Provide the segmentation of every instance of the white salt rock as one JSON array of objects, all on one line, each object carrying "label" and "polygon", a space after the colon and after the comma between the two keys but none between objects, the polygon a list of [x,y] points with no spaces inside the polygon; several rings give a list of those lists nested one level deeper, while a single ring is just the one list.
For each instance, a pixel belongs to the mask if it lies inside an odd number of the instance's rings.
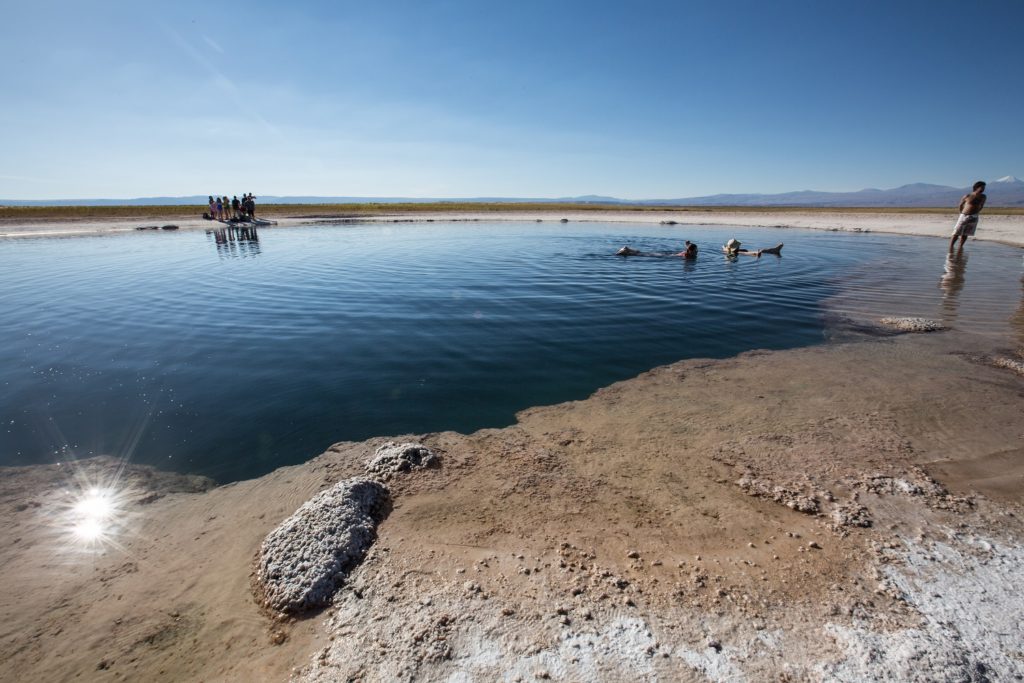
[{"label": "white salt rock", "polygon": [[397,473],[426,468],[436,465],[439,461],[438,455],[432,450],[421,444],[387,442],[377,449],[372,460],[367,465],[367,474],[375,474],[387,479]]},{"label": "white salt rock", "polygon": [[271,532],[262,543],[258,554],[256,590],[258,599],[267,607],[280,612],[296,614],[327,605],[350,571],[360,563],[374,540],[376,526],[382,515],[388,499],[388,489],[374,479],[354,478],[339,483],[317,494]]}]

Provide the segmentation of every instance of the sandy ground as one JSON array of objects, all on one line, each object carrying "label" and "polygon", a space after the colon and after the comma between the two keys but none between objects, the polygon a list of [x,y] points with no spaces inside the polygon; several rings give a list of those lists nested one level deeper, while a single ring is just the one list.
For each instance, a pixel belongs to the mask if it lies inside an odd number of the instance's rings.
[{"label": "sandy ground", "polygon": [[[123,473],[122,529],[104,551],[77,550],[60,524],[68,495],[84,478],[69,467],[8,468],[0,479],[1,656],[4,680],[272,681],[277,680],[754,680],[1012,680],[1024,674],[1021,523],[1024,476],[1024,376],[990,362],[996,356],[1016,357],[1016,346],[995,348],[989,340],[950,330],[926,335],[840,336],[851,341],[783,352],[752,352],[730,359],[681,361],[600,390],[586,400],[526,410],[506,429],[417,436],[441,455],[442,465],[391,482],[393,507],[368,555],[327,610],[300,620],[275,620],[258,608],[251,590],[253,560],[265,535],[317,491],[360,472],[383,438],[337,445],[306,464],[203,492],[203,481],[130,469]],[[110,468],[99,462],[83,476],[94,481]]]},{"label": "sandy ground", "polygon": [[[834,212],[732,212],[689,209],[684,211],[545,212],[451,213],[398,214],[366,217],[324,218],[269,216],[282,227],[352,221],[392,222],[429,221],[541,221],[606,222],[656,223],[671,221],[684,225],[709,225],[796,228],[861,232],[865,231],[948,238],[956,221],[956,214],[942,215],[857,212],[853,210],[838,210]],[[137,227],[173,224],[182,229],[208,229],[222,225],[198,218],[185,220],[180,217],[146,218],[137,219],[65,220],[19,222],[8,219],[0,220],[0,238],[21,237],[89,235],[134,231]],[[984,215],[978,228],[977,239],[993,241],[1024,247],[1024,215]]]},{"label": "sandy ground", "polygon": [[[226,486],[106,461],[0,470],[0,680],[301,681],[365,680],[1000,681],[1024,678],[1024,527],[1024,328],[999,338],[960,331],[895,335],[858,322],[831,327],[831,342],[817,347],[675,363],[600,390],[586,400],[526,410],[511,427],[466,434],[405,435],[438,451],[442,465],[391,481],[392,505],[364,562],[350,574],[331,607],[300,619],[279,619],[259,609],[252,590],[254,563],[262,539],[316,492],[359,473],[385,437],[336,445],[305,464]],[[837,215],[832,224],[821,215],[764,215],[692,215],[693,222],[898,231],[944,235],[949,226],[932,216]],[[77,543],[68,527],[79,491],[109,480],[122,491],[106,543]],[[983,220],[979,237],[993,238],[997,225],[1020,244],[1020,217]]]}]

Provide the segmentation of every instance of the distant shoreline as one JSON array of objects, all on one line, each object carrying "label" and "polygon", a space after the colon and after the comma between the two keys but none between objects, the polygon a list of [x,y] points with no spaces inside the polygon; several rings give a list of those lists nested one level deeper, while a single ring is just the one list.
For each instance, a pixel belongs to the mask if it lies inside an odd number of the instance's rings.
[{"label": "distant shoreline", "polygon": [[[434,204],[258,205],[257,216],[277,221],[279,227],[328,223],[368,222],[489,221],[538,221],[659,223],[673,225],[798,228],[845,232],[872,232],[948,238],[956,218],[955,208],[865,208],[729,207],[626,207],[614,205],[568,204],[511,204],[441,203]],[[182,229],[212,229],[224,226],[201,218],[202,206],[104,206],[100,207],[0,207],[0,238],[85,236],[129,232],[147,226],[175,225]],[[994,208],[985,210],[976,238],[1024,248],[1024,208]]]},{"label": "distant shoreline", "polygon": [[[294,218],[327,215],[331,217],[357,217],[417,213],[577,213],[581,212],[592,213],[768,213],[777,214],[798,213],[821,214],[843,213],[864,214],[907,214],[934,215],[955,212],[951,207],[924,207],[790,206],[776,205],[762,206],[732,205],[710,206],[688,205],[641,205],[559,202],[410,202],[404,203],[365,202],[361,203],[258,204],[259,214],[271,217],[287,217]],[[126,205],[9,206],[0,204],[0,221],[70,220],[157,217],[198,217],[208,208],[204,205]],[[1024,216],[1024,207],[990,207],[985,208],[985,215]]]}]

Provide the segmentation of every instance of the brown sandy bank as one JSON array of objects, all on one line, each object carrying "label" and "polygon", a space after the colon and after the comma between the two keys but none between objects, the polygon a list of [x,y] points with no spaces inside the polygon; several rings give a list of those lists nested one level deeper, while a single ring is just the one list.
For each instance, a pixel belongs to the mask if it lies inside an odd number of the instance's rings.
[{"label": "brown sandy bank", "polygon": [[[956,212],[862,210],[852,209],[728,209],[604,210],[596,208],[583,211],[570,208],[534,210],[509,208],[498,211],[449,210],[388,212],[386,208],[373,213],[360,212],[330,213],[314,216],[305,215],[296,207],[275,207],[262,216],[278,222],[280,227],[350,221],[371,222],[476,221],[546,221],[652,223],[674,222],[683,225],[709,225],[753,227],[800,228],[836,231],[875,232],[948,238],[956,219]],[[177,225],[181,229],[210,229],[224,226],[201,218],[152,212],[106,217],[76,217],[0,218],[0,238],[91,235],[131,232],[141,226]],[[976,238],[1024,247],[1024,214],[1009,209],[1006,214],[984,214]]]},{"label": "brown sandy bank", "polygon": [[1020,506],[1024,480],[1024,377],[985,359],[1015,353],[963,332],[876,338],[781,352],[753,352],[721,361],[691,360],[668,365],[598,391],[586,400],[524,411],[515,426],[470,434],[440,433],[420,438],[442,455],[442,466],[393,480],[393,506],[370,553],[326,611],[300,621],[275,622],[257,608],[249,586],[253,559],[264,536],[318,490],[358,473],[383,439],[339,444],[303,465],[204,492],[191,492],[178,480],[131,478],[139,491],[125,505],[125,527],[115,545],[96,555],[74,550],[54,525],[62,491],[75,486],[58,467],[7,469],[0,480],[0,565],[5,589],[0,596],[0,648],[5,680],[322,680],[961,680],[972,671],[1002,681],[1022,672]]}]

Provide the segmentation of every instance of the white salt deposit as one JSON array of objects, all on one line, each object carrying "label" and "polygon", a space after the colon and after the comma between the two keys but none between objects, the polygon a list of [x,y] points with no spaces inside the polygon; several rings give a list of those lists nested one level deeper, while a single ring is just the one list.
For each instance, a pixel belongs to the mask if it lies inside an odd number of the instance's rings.
[{"label": "white salt deposit", "polygon": [[377,449],[373,458],[366,466],[368,474],[380,476],[386,480],[395,474],[435,466],[439,461],[438,456],[430,449],[420,444],[387,442]]},{"label": "white salt deposit", "polygon": [[[263,605],[279,612],[296,614],[327,605],[349,572],[361,562],[375,538],[376,525],[389,494],[388,489],[375,478],[355,478],[339,483],[309,500],[266,537],[259,551],[256,590]],[[396,474],[435,465],[440,460],[433,451],[420,444],[387,442],[378,449],[366,468],[368,475],[386,479]]]},{"label": "white salt deposit", "polygon": [[995,366],[1011,370],[1021,375],[1024,375],[1024,361],[1006,357],[996,357],[991,361]]},{"label": "white salt deposit", "polygon": [[912,317],[886,317],[879,320],[883,324],[892,327],[903,332],[930,332],[945,329],[945,325],[939,321],[929,319]]},{"label": "white salt deposit", "polygon": [[269,534],[262,544],[258,556],[257,591],[265,606],[280,612],[299,613],[329,604],[335,591],[343,582],[348,572],[359,563],[374,540],[377,521],[388,496],[388,489],[374,479],[353,478],[339,483],[313,497]]},{"label": "white salt deposit", "polygon": [[826,680],[847,681],[897,681],[941,683],[1019,680],[1024,676],[1024,603],[1019,590],[1024,571],[1024,549],[1019,546],[1000,546],[993,540],[971,539],[926,545],[908,542],[903,566],[888,566],[885,571],[887,580],[921,616],[919,627],[894,631],[876,631],[866,627],[829,625],[828,630],[845,652],[843,660],[821,667]]},{"label": "white salt deposit", "polygon": [[534,648],[525,653],[515,653],[509,642],[502,642],[483,629],[474,628],[458,640],[458,648],[449,666],[457,672],[446,680],[472,681],[548,679],[558,681],[649,681],[657,679],[656,671],[658,643],[645,621],[639,618],[619,617],[593,630],[576,631],[568,629],[563,637],[546,647]]}]

